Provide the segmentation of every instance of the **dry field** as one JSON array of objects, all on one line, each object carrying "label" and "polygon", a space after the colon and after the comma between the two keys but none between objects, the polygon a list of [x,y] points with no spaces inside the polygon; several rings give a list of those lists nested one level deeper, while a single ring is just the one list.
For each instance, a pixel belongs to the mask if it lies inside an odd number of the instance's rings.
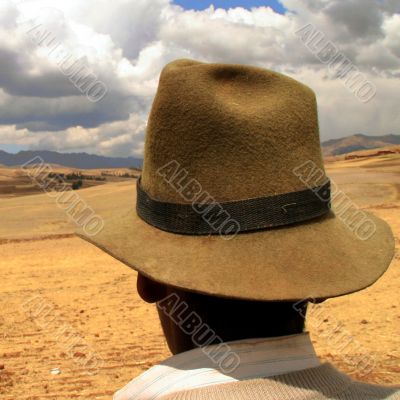
[{"label": "dry field", "polygon": [[[40,187],[28,175],[23,169],[16,167],[8,167],[0,165],[0,198],[12,198],[42,193]],[[105,184],[125,181],[133,176],[139,176],[139,171],[126,168],[104,169],[97,169],[83,170],[55,165],[50,165],[50,168],[47,172],[66,175],[71,174],[82,174],[86,177],[90,177],[92,179],[83,179],[83,184],[82,188],[88,188]],[[73,180],[63,179],[59,182],[71,184]],[[94,179],[99,177],[101,180]]]},{"label": "dry field", "polygon": [[[135,291],[135,272],[74,235],[75,226],[62,209],[64,203],[60,200],[41,194],[0,200],[0,305],[0,398],[5,400],[68,399],[110,399],[115,391],[150,366],[168,356],[169,352],[163,339],[154,308],[141,302]],[[391,385],[400,385],[400,257],[399,249],[400,225],[400,154],[347,161],[341,160],[328,165],[329,174],[360,208],[374,212],[390,224],[396,237],[396,257],[386,275],[376,284],[363,292],[327,301],[313,311],[308,325],[319,356],[333,363],[339,368],[362,380]],[[114,209],[130,204],[134,195],[134,182],[130,181],[113,183],[78,191],[80,196],[100,215],[107,217]],[[368,374],[362,374],[353,365],[366,359],[372,366]],[[351,339],[349,346],[343,351],[342,334]],[[59,368],[58,374],[50,373],[53,368]]]}]

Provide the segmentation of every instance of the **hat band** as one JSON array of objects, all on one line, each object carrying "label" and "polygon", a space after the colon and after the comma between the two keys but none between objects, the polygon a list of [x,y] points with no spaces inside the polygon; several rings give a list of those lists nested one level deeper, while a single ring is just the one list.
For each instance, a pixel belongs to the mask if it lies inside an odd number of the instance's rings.
[{"label": "hat band", "polygon": [[287,193],[271,196],[219,203],[215,202],[194,202],[190,204],[183,204],[164,202],[153,199],[143,189],[138,178],[137,185],[137,199],[136,210],[139,217],[149,224],[161,230],[169,232],[190,235],[204,235],[217,234],[230,235],[238,233],[288,225],[313,219],[329,212],[331,206],[330,197],[330,181],[321,186],[296,192]]}]

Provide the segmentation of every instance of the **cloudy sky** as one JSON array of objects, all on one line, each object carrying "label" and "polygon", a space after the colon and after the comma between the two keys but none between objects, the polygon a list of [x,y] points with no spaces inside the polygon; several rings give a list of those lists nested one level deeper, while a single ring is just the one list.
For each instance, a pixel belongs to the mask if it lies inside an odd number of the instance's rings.
[{"label": "cloudy sky", "polygon": [[[169,61],[179,58],[190,58],[211,62],[244,63],[270,68],[287,74],[306,83],[316,91],[318,99],[322,140],[358,133],[381,135],[400,132],[399,94],[400,90],[400,2],[396,0],[242,0],[221,0],[212,2],[204,0],[0,0],[0,148],[13,152],[23,149],[46,149],[67,152],[81,151],[116,156],[141,155],[148,111],[155,93],[160,70]],[[358,92],[349,86],[350,74],[336,68],[344,58],[366,86]],[[373,96],[367,100],[360,95],[374,89]],[[84,75],[74,79],[74,67]],[[321,48],[332,49],[331,53],[317,53]],[[338,57],[335,64],[327,61],[333,55]],[[316,34],[314,44],[309,41]]]}]

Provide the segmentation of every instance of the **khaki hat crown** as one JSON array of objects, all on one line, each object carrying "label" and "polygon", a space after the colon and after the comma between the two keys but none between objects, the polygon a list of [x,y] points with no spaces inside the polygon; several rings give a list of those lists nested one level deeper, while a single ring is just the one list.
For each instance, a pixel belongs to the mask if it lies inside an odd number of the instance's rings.
[{"label": "khaki hat crown", "polygon": [[[313,91],[304,85],[282,74],[255,67],[238,65],[208,64],[187,60],[178,60],[167,65],[161,73],[158,91],[149,118],[146,141],[142,183],[143,189],[152,197],[161,201],[185,204],[185,200],[157,171],[173,161],[187,172],[186,180],[195,179],[202,185],[203,190],[211,194],[217,202],[222,202],[294,192],[305,189],[306,185],[292,170],[310,160],[319,170],[324,171],[320,147],[316,100]],[[308,186],[321,185],[321,176],[317,174],[314,181],[307,181]]]}]

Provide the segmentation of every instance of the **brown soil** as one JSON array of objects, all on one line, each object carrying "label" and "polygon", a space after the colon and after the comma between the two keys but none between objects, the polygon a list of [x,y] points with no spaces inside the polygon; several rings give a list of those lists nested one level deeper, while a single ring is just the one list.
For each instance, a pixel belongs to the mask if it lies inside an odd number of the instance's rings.
[{"label": "brown soil", "polygon": [[[2,199],[0,203],[0,305],[0,398],[5,400],[68,399],[110,399],[115,391],[155,363],[169,356],[153,306],[143,303],[136,294],[135,272],[72,234],[76,227],[54,198],[41,194],[10,199]],[[375,161],[363,160],[341,161],[329,164],[328,173],[361,208],[374,212],[389,223],[396,237],[396,256],[386,275],[376,285],[359,293],[328,301],[312,309],[308,323],[318,354],[324,360],[328,360],[344,371],[361,380],[390,385],[400,385],[400,297],[398,293],[400,285],[399,220],[400,192],[399,180],[400,160],[394,159],[385,167],[378,156]],[[100,215],[108,215],[114,208],[131,204],[134,182],[128,181],[81,190],[79,195]],[[360,368],[361,362],[369,364],[370,368]],[[53,368],[59,368],[59,374],[50,373]]]}]

